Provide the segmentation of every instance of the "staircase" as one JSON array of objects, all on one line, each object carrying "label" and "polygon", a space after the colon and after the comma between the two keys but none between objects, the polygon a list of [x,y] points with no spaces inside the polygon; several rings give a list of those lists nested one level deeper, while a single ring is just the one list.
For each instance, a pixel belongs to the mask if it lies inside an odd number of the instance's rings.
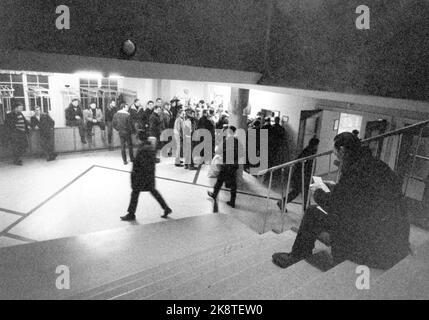
[{"label": "staircase", "polygon": [[[210,215],[154,224],[108,231],[70,238],[54,240],[8,248],[0,249],[0,273],[3,277],[0,299],[57,299],[126,300],[130,299],[161,300],[261,300],[330,299],[377,299],[381,297],[396,298],[429,298],[429,243],[425,243],[416,249],[414,255],[409,256],[388,271],[370,270],[371,290],[357,290],[356,285],[357,277],[356,264],[346,261],[324,272],[307,261],[302,261],[286,269],[279,268],[271,262],[271,255],[278,251],[290,251],[297,233],[289,230],[282,234],[269,233],[257,235],[235,219],[227,215]],[[70,267],[72,290],[64,291],[55,289],[55,267],[62,262]],[[330,249],[317,241],[315,252],[323,252]]]}]

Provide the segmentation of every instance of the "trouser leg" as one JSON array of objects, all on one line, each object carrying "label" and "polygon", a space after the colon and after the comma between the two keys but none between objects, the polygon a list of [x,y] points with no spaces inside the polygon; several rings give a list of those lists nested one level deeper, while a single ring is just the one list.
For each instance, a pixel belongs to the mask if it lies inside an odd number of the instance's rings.
[{"label": "trouser leg", "polygon": [[213,197],[216,199],[225,180],[224,176],[220,173],[219,174],[217,180],[214,186]]},{"label": "trouser leg", "polygon": [[161,194],[155,189],[153,189],[150,191],[152,195],[158,202],[162,208],[164,210],[168,208],[168,206],[165,201]]},{"label": "trouser leg", "polygon": [[86,141],[85,132],[85,128],[84,124],[82,120],[78,120],[80,121],[77,121],[77,125],[81,139],[82,142]]},{"label": "trouser leg", "polygon": [[300,225],[299,230],[292,249],[292,255],[299,258],[303,258],[311,255],[315,245],[315,243],[319,234],[324,231],[329,231],[331,227],[328,221],[328,216],[317,208],[318,207],[313,206],[308,209],[305,213]]},{"label": "trouser leg", "polygon": [[126,141],[127,141],[126,137],[122,136],[120,136],[121,149],[121,153],[123,161],[126,162],[127,162],[126,149]]},{"label": "trouser leg", "polygon": [[138,201],[140,193],[139,191],[135,190],[133,190],[131,194],[131,197],[128,209],[128,213],[135,215],[136,209],[137,209]]},{"label": "trouser leg", "polygon": [[134,157],[133,146],[132,137],[130,134],[127,138],[127,142],[128,146],[129,156],[131,161],[134,161]]},{"label": "trouser leg", "polygon": [[46,158],[50,158],[51,156],[51,151],[49,147],[49,140],[48,142],[49,137],[47,136],[40,135],[40,145]]},{"label": "trouser leg", "polygon": [[111,144],[112,143],[113,131],[113,125],[111,121],[108,121],[106,124],[107,128],[108,144]]},{"label": "trouser leg", "polygon": [[231,197],[230,201],[234,206],[235,204],[237,192],[237,184],[236,173],[233,174],[235,175],[231,178],[230,185],[231,190],[230,188]]},{"label": "trouser leg", "polygon": [[181,159],[180,156],[181,151],[180,140],[180,136],[175,136],[175,164],[180,164]]}]

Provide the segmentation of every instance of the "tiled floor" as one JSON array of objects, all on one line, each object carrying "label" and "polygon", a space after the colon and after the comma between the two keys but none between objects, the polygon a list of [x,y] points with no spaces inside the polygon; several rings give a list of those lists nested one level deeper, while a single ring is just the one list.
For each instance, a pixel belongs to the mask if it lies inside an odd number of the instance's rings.
[{"label": "tiled floor", "polygon": [[[126,213],[131,190],[129,172],[132,165],[123,166],[118,150],[62,155],[56,161],[48,163],[42,159],[25,159],[23,167],[16,167],[4,162],[0,164],[0,211],[0,246],[20,244],[22,239],[40,241],[129,226],[130,223],[120,221],[119,216]],[[212,214],[212,202],[208,200],[207,194],[216,180],[208,177],[208,166],[203,165],[198,172],[175,167],[171,158],[166,158],[157,167],[157,187],[173,210],[170,220],[194,216]],[[223,190],[220,195],[219,214],[230,214],[248,225],[257,232],[262,232],[265,217],[267,221],[265,230],[269,230],[282,222],[274,199],[269,201],[267,212],[266,187],[257,179],[245,173],[243,181],[240,185],[236,209],[232,209],[224,203],[229,199],[229,193]],[[149,193],[141,193],[137,215],[137,222],[130,224],[146,224],[164,221],[161,217],[162,210]],[[277,198],[280,196],[273,191],[272,197]]]}]

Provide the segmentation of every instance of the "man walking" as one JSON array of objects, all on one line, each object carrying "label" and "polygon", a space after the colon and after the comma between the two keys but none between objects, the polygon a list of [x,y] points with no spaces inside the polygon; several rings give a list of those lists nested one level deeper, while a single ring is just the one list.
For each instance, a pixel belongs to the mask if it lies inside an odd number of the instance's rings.
[{"label": "man walking", "polygon": [[225,129],[226,136],[223,141],[223,162],[221,166],[213,192],[208,192],[208,194],[214,201],[214,212],[217,212],[217,197],[224,182],[230,189],[231,197],[227,204],[233,208],[235,208],[236,197],[237,189],[237,171],[239,168],[239,157],[242,152],[243,147],[235,136],[236,129],[234,126],[230,126]]},{"label": "man walking", "polygon": [[121,103],[120,110],[115,114],[113,118],[113,127],[118,131],[120,139],[121,145],[121,152],[124,165],[128,164],[126,153],[126,146],[128,145],[130,161],[133,162],[134,158],[133,151],[133,146],[131,134],[132,132],[132,126],[130,116],[128,112],[128,107],[125,103]]},{"label": "man walking", "polygon": [[164,211],[162,218],[167,218],[172,211],[168,206],[162,196],[157,190],[155,186],[156,139],[152,137],[145,141],[144,141],[136,156],[135,160],[133,164],[133,169],[131,175],[131,182],[132,192],[127,215],[121,217],[121,220],[126,221],[133,221],[136,219],[135,214],[137,208],[140,192],[150,192],[158,202]]}]

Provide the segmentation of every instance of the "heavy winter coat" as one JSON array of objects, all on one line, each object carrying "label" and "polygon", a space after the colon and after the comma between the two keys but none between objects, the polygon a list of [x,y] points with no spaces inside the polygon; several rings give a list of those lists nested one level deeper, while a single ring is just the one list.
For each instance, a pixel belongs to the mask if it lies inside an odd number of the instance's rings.
[{"label": "heavy winter coat", "polygon": [[144,145],[138,150],[137,154],[133,163],[133,169],[131,175],[131,186],[133,190],[139,191],[143,192],[153,190],[155,187],[155,163],[156,153],[154,149],[149,145]]},{"label": "heavy winter coat", "polygon": [[342,260],[349,260],[371,267],[385,269],[390,268],[409,253],[409,237],[410,227],[403,202],[401,189],[402,183],[395,173],[383,162],[375,159],[367,153],[363,153],[352,161],[348,167],[343,169],[338,183],[329,194],[319,189],[315,192],[314,199],[332,218],[334,226],[331,233],[332,251],[333,257]]}]

